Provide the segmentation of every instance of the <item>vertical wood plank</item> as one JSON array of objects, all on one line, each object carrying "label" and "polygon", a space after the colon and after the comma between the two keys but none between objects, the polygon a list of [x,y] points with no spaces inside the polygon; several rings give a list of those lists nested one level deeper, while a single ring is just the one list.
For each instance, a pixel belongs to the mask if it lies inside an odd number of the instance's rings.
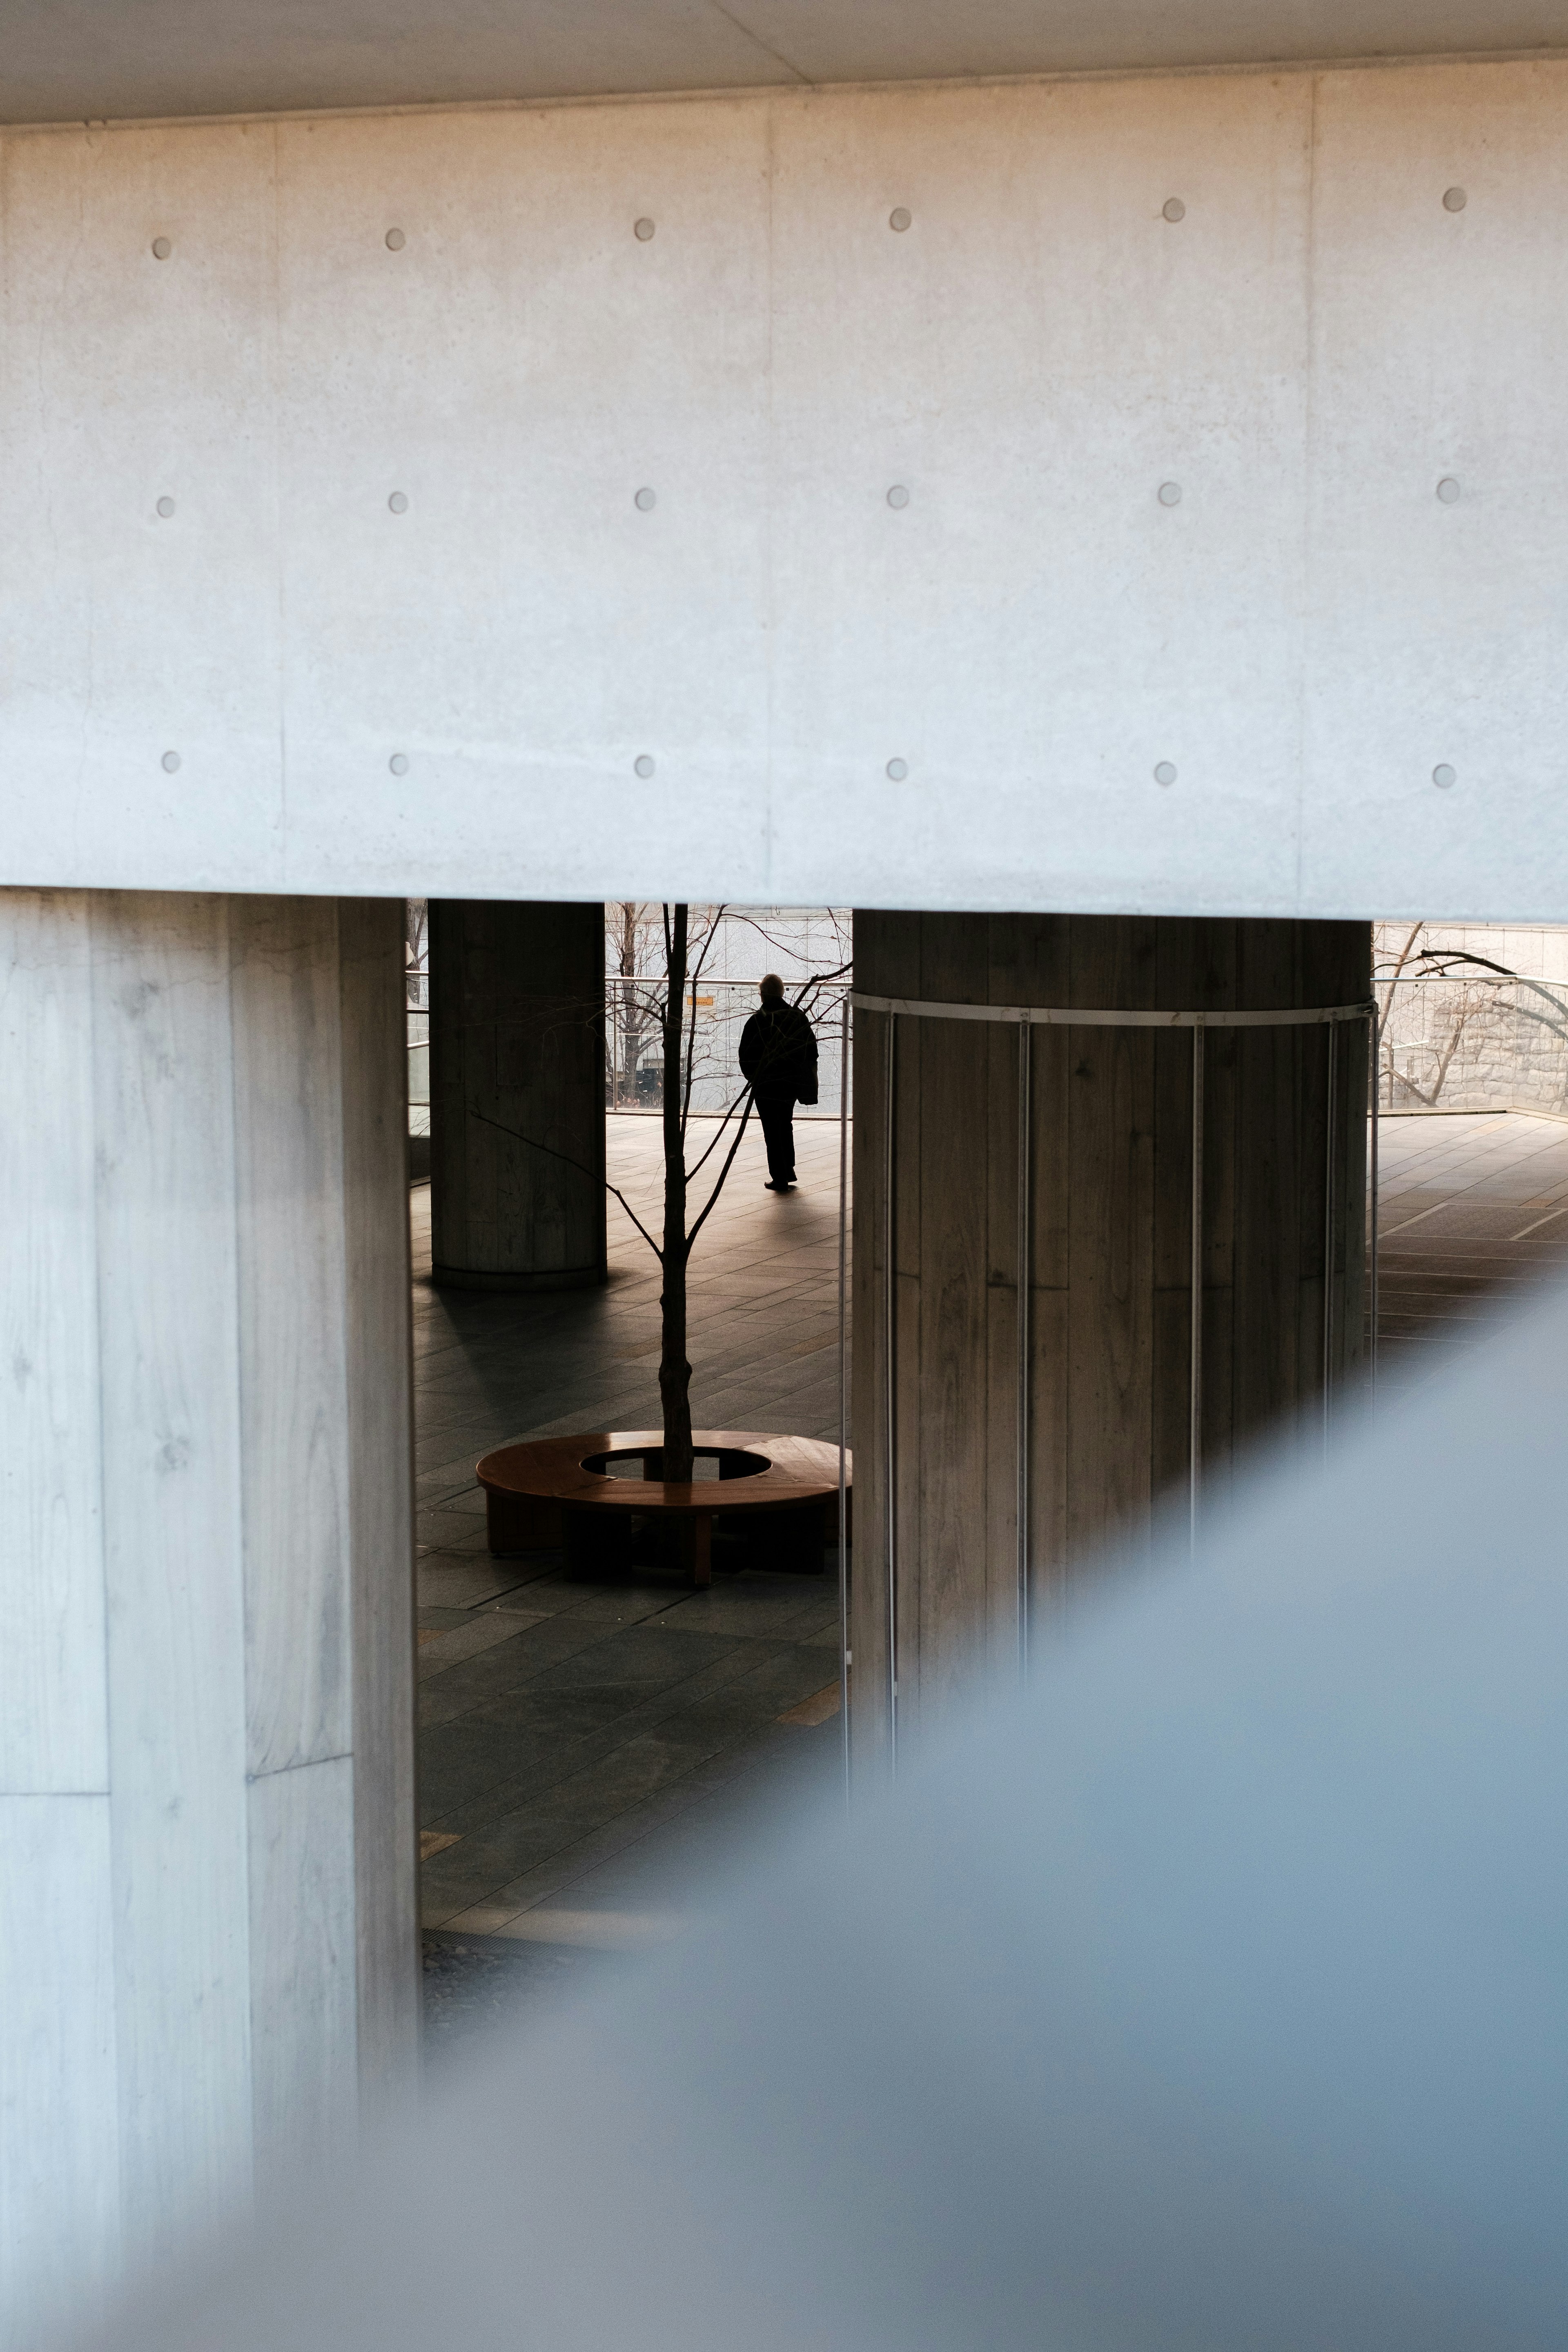
[{"label": "vertical wood plank", "polygon": [[[964,1022],[920,1022],[919,1223],[915,1229],[919,1275],[919,1433],[912,1444],[913,1508],[919,1528],[918,1577],[910,1580],[908,1617],[916,1643],[910,1719],[913,1728],[934,1711],[940,1717],[974,1679],[994,1637],[998,1591],[1010,1605],[1014,1588],[1009,1552],[991,1540],[988,1521],[987,1183],[979,1155],[989,1129],[985,1031]],[[982,917],[958,916],[922,921],[921,990],[923,1000],[984,1003],[989,984],[987,924]],[[1005,1382],[997,1403],[1005,1420],[1011,1381]]]},{"label": "vertical wood plank", "polygon": [[[893,1393],[895,1426],[893,1484],[889,1507],[896,1531],[896,1679],[900,1742],[913,1733],[919,1711],[921,1580],[925,1571],[925,1529],[921,1514],[921,1465],[927,1430],[923,1388],[921,1240],[923,1218],[921,1137],[924,1118],[926,1022],[905,1017],[897,1023],[892,1227],[889,1246],[894,1273]],[[897,970],[905,986],[878,992],[918,995],[921,988],[921,944],[924,919],[916,918],[901,945]]]},{"label": "vertical wood plank", "polygon": [[231,901],[233,1062],[249,1773],[257,1777],[347,1752],[352,1739],[352,1693],[347,1370],[344,1352],[342,1084],[336,901],[278,897]]},{"label": "vertical wood plank", "polygon": [[91,901],[94,1067],[99,1133],[98,1258],[103,1411],[103,1470],[121,2141],[127,2237],[150,2262],[174,2252],[185,2228],[221,2219],[247,2181],[251,2135],[245,1639],[242,1553],[237,1265],[227,904],[223,898],[101,894]]},{"label": "vertical wood plank", "polygon": [[[1333,1377],[1342,1380],[1357,1368],[1364,1352],[1368,1044],[1364,1024],[1352,1023],[1340,1026],[1336,1052],[1334,1146],[1335,1201],[1333,1261],[1331,1272],[1333,1294]],[[1335,922],[1301,925],[1306,949],[1302,983],[1318,1003],[1344,1004],[1366,1002],[1372,992],[1369,926],[1359,923]]]},{"label": "vertical wood plank", "polygon": [[[1261,1428],[1295,1412],[1301,1395],[1303,1318],[1316,1324],[1316,1255],[1304,1260],[1321,1193],[1303,1159],[1321,1133],[1321,1121],[1303,1127],[1303,1074],[1316,1071],[1321,1085],[1322,1036],[1289,1031],[1247,1030],[1237,1035],[1235,1147],[1236,1255],[1232,1420],[1235,1443],[1241,1446]],[[1299,946],[1293,923],[1255,920],[1240,927],[1238,999],[1246,1007],[1268,1008],[1297,1003]]]},{"label": "vertical wood plank", "polygon": [[[1240,1032],[1215,1028],[1206,1034],[1205,1053],[1205,1181],[1203,1385],[1204,1492],[1211,1507],[1221,1502],[1228,1489],[1234,1449],[1237,1175]],[[1203,925],[1203,965],[1214,1003],[1238,1004],[1238,925],[1215,921]]]},{"label": "vertical wood plank", "polygon": [[[1185,1490],[1191,1469],[1193,1032],[1184,1029],[1152,1034],[1153,1085],[1152,1283],[1151,1493],[1154,1496]],[[1157,925],[1154,1003],[1163,1009],[1197,1010],[1202,993],[1201,941],[1205,926],[1188,919],[1167,918]]]},{"label": "vertical wood plank", "polygon": [[[1152,1036],[1147,1030],[1106,1028],[1072,1029],[1071,1154],[1069,1548],[1077,1554],[1139,1525],[1150,1501],[1152,1349]],[[1079,918],[1071,934],[1072,1003],[1117,1007],[1146,1001],[1152,982],[1153,924],[1131,920],[1093,925]]]},{"label": "vertical wood plank", "polygon": [[[889,1728],[886,1548],[888,1518],[894,1503],[887,1486],[885,1456],[888,1376],[885,1309],[889,1264],[898,1290],[895,1237],[888,1229],[885,1209],[886,1080],[889,1023],[882,1014],[856,1014],[853,1029],[855,1116],[853,1135],[856,1238],[852,1267],[856,1331],[854,1423],[857,1434],[854,1569],[851,1589],[853,1683],[851,1715],[853,1767],[863,1774],[886,1768]],[[907,996],[919,993],[919,937],[917,919],[858,909],[855,919],[858,986],[867,992]],[[910,1327],[909,1297],[897,1299],[899,1378],[894,1381],[901,1492],[907,1488],[909,1440],[919,1437],[918,1356],[911,1369],[903,1353]],[[909,1135],[910,1089],[919,1087],[919,1062],[910,1058],[915,1022],[898,1023],[897,1091],[901,1131]],[[918,1177],[905,1166],[898,1188],[900,1218],[910,1197],[918,1207]],[[905,1509],[899,1533],[915,1535],[911,1513]],[[914,1133],[918,1137],[919,1095],[914,1096]]]},{"label": "vertical wood plank", "polygon": [[344,1305],[353,1664],[353,1830],[360,2083],[368,2123],[396,2100],[417,2060],[420,2000],[415,1741],[415,1622],[411,1297],[405,1165],[406,1072],[403,1001],[403,908],[399,900],[339,902]]},{"label": "vertical wood plank", "polygon": [[354,1765],[347,1756],[268,1774],[252,1782],[248,1794],[250,1990],[255,2185],[263,2200],[296,2186],[301,2170],[327,2177],[353,2157],[356,2138],[358,2072],[356,2042]]},{"label": "vertical wood plank", "polygon": [[[1042,1607],[1055,1615],[1065,1592],[1068,1548],[1071,1433],[1068,1313],[1072,1220],[1069,1096],[1074,1038],[1071,1030],[1049,1025],[1034,1032],[1031,1245],[1033,1262],[1030,1493],[1033,1612],[1037,1622]],[[1071,920],[1059,915],[1009,918],[1016,929],[1018,1001],[1056,1007],[1071,1002]]]},{"label": "vertical wood plank", "polygon": [[[883,1559],[887,1503],[883,1427],[885,1360],[882,1302],[888,1248],[882,1183],[887,1019],[879,1014],[856,1012],[851,1018],[854,1115],[852,1132],[854,1223],[850,1273],[855,1340],[852,1360],[852,1418],[856,1444],[849,1622],[852,1664],[850,1722],[852,1774],[863,1776],[885,1760],[888,1728]],[[869,990],[865,969],[877,969],[871,936],[876,917],[856,912],[857,984]]]},{"label": "vertical wood plank", "polygon": [[7,1206],[0,1238],[0,1360],[7,1369],[5,1412],[0,1415],[0,1515],[5,1532],[5,1572],[0,1576],[0,1792],[106,1790],[108,1784],[107,1669],[99,1468],[100,1424],[89,940],[86,894],[0,891],[0,1167],[4,1167]]},{"label": "vertical wood plank", "polygon": [[[985,1268],[984,1381],[986,1400],[984,1460],[976,1512],[977,1536],[988,1565],[979,1636],[998,1665],[1016,1655],[1017,1647],[1018,1450],[1016,1401],[1019,1315],[1026,1310],[1028,1267],[1018,1265],[1018,1108],[1019,1032],[1005,1024],[988,1024],[978,1031],[974,1043],[984,1061],[984,1123],[983,1145],[971,1144],[976,1191],[984,1194]],[[984,923],[986,1001],[1005,1004],[1019,1003],[1016,921],[1004,916],[974,919]]]},{"label": "vertical wood plank", "polygon": [[[1343,1379],[1356,1370],[1364,1357],[1367,1268],[1365,1238],[1368,1143],[1369,1039],[1365,1024],[1357,1022],[1342,1027],[1339,1044],[1339,1096],[1336,1118],[1336,1327],[1335,1377]],[[1364,992],[1370,995],[1370,975]]]},{"label": "vertical wood plank", "polygon": [[0,2280],[4,2280],[8,2343],[26,2344],[104,2318],[115,2277],[120,2233],[119,2147],[110,1802],[106,1795],[0,1795]]}]

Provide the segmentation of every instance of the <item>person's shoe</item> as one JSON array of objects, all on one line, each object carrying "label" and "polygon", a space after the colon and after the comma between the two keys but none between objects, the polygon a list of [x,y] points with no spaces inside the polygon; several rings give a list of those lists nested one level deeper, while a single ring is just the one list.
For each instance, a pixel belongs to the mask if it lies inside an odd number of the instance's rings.
[{"label": "person's shoe", "polygon": [[764,1189],[776,1192],[787,1190],[787,1186],[770,1179],[765,1181]]}]

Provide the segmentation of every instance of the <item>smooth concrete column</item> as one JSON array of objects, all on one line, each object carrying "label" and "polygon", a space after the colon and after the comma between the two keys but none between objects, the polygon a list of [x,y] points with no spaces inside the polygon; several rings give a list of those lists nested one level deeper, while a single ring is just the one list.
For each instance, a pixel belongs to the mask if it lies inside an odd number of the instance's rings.
[{"label": "smooth concrete column", "polygon": [[0,2272],[21,2342],[33,2315],[92,2307],[124,2262],[149,2263],[249,2197],[338,2158],[407,2080],[416,2057],[418,1992],[413,1755],[411,1427],[401,907],[394,901],[0,891],[0,1150],[8,1209],[0,1234]]},{"label": "smooth concrete column", "polygon": [[478,1289],[542,1290],[594,1285],[605,1280],[604,985],[604,909],[601,903],[432,900],[429,906],[431,1076],[431,1202],[434,1276],[437,1282]]},{"label": "smooth concrete column", "polygon": [[[977,1673],[1014,1667],[1020,1647],[1018,1234],[1019,1026],[900,1017],[893,1044],[893,1133],[889,1152],[888,1016],[859,1012],[855,1020],[855,1355],[856,1519],[854,1738],[864,1759],[887,1758],[894,1727],[888,1625],[897,1623],[897,1738],[916,1736]],[[1186,1499],[1192,1433],[1193,1032],[1072,1025],[1029,1028],[1029,1339],[1026,1379],[1028,1610],[1037,1622],[1100,1547],[1141,1540],[1162,1497]],[[1363,1024],[1335,1031],[1331,1200],[1329,1183],[1329,1031],[1322,1026],[1206,1030],[1204,1034],[1200,1493],[1213,1500],[1248,1440],[1322,1404],[1325,1361],[1336,1381],[1363,1355],[1367,1048]],[[1356,1004],[1370,997],[1370,926],[1362,924],[857,912],[856,991],[907,1000],[1064,1007],[1263,1010]],[[889,1398],[894,1510],[889,1589]],[[889,1195],[895,1280],[887,1289]]]}]

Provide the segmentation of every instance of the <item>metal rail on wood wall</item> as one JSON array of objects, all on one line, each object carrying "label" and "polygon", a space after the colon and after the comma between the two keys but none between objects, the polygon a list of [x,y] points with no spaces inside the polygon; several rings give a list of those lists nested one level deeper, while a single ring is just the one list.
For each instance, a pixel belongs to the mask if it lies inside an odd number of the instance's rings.
[{"label": "metal rail on wood wall", "polygon": [[1322,1352],[1324,1442],[1330,1427],[1336,1127],[1337,1037],[1341,1024],[1358,1021],[1368,1026],[1372,1097],[1369,1276],[1371,1301],[1370,1370],[1376,1385],[1377,1212],[1376,1003],[1267,1011],[1112,1009],[968,1004],[887,998],[852,991],[847,1004],[885,1017],[883,1382],[884,1455],[887,1502],[885,1534],[889,1760],[896,1771],[898,1680],[895,1316],[896,1269],[893,1250],[897,1022],[901,1017],[1016,1024],[1019,1029],[1018,1077],[1016,1382],[1018,1643],[1021,1667],[1026,1672],[1030,1620],[1029,1467],[1032,1133],[1030,1030],[1035,1026],[1138,1028],[1193,1032],[1189,1406],[1189,1528],[1195,1548],[1202,1469],[1204,1110],[1206,1030],[1328,1026]]},{"label": "metal rail on wood wall", "polygon": [[847,1510],[847,1183],[848,1081],[850,1034],[850,1000],[846,992],[841,1009],[840,1105],[837,1295],[838,1344],[838,1482],[837,1501],[841,1738],[845,1799],[849,1803],[851,1782],[851,1756],[849,1715],[851,1655],[849,1647]]},{"label": "metal rail on wood wall", "polygon": [[1192,1092],[1192,1166],[1191,1198],[1189,1417],[1189,1543],[1194,1550],[1196,1544],[1202,1446],[1203,1322],[1203,1221],[1205,1129],[1204,1124],[1205,1061],[1204,1025],[1200,1021],[1193,1027]]},{"label": "metal rail on wood wall", "polygon": [[1028,1024],[1020,1024],[1018,1043],[1018,1120],[1016,1250],[1016,1536],[1017,1625],[1020,1673],[1027,1673],[1029,1621],[1030,1404],[1032,1265],[1031,1260],[1032,1120],[1031,1111],[1032,1039]]}]

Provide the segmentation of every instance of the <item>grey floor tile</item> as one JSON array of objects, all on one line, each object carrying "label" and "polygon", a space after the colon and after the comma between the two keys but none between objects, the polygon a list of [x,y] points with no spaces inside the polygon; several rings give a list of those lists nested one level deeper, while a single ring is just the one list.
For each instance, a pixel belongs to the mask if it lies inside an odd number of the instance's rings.
[{"label": "grey floor tile", "polygon": [[531,1621],[515,1615],[469,1612],[462,1624],[437,1629],[421,1627],[417,1671],[420,1681],[427,1681],[450,1672],[457,1664],[513,1638]]},{"label": "grey floor tile", "polygon": [[417,1596],[420,1607],[468,1608],[497,1601],[516,1590],[519,1581],[511,1563],[491,1559],[489,1554],[428,1552],[418,1558],[416,1562]]},{"label": "grey floor tile", "polygon": [[[612,1280],[605,1290],[521,1301],[431,1287],[427,1188],[413,1196],[421,1628],[421,1805],[423,1822],[456,1840],[424,1865],[427,1916],[486,1916],[575,1886],[587,1903],[621,1892],[646,1908],[696,1882],[704,1849],[740,1847],[780,1791],[805,1787],[808,1732],[780,1732],[777,1715],[829,1680],[838,1647],[837,1572],[819,1580],[742,1572],[698,1594],[673,1570],[637,1570],[628,1579],[568,1577],[559,1555],[492,1561],[473,1465],[482,1453],[531,1435],[658,1427],[658,1276],[641,1243],[611,1204]],[[784,1202],[763,1192],[761,1148],[748,1143],[693,1260],[690,1335],[694,1410],[701,1426],[835,1433],[837,1426],[837,1130],[831,1122],[799,1122],[796,1141],[805,1187]],[[625,1118],[609,1122],[612,1171],[641,1209],[658,1200],[659,1123]]]}]

